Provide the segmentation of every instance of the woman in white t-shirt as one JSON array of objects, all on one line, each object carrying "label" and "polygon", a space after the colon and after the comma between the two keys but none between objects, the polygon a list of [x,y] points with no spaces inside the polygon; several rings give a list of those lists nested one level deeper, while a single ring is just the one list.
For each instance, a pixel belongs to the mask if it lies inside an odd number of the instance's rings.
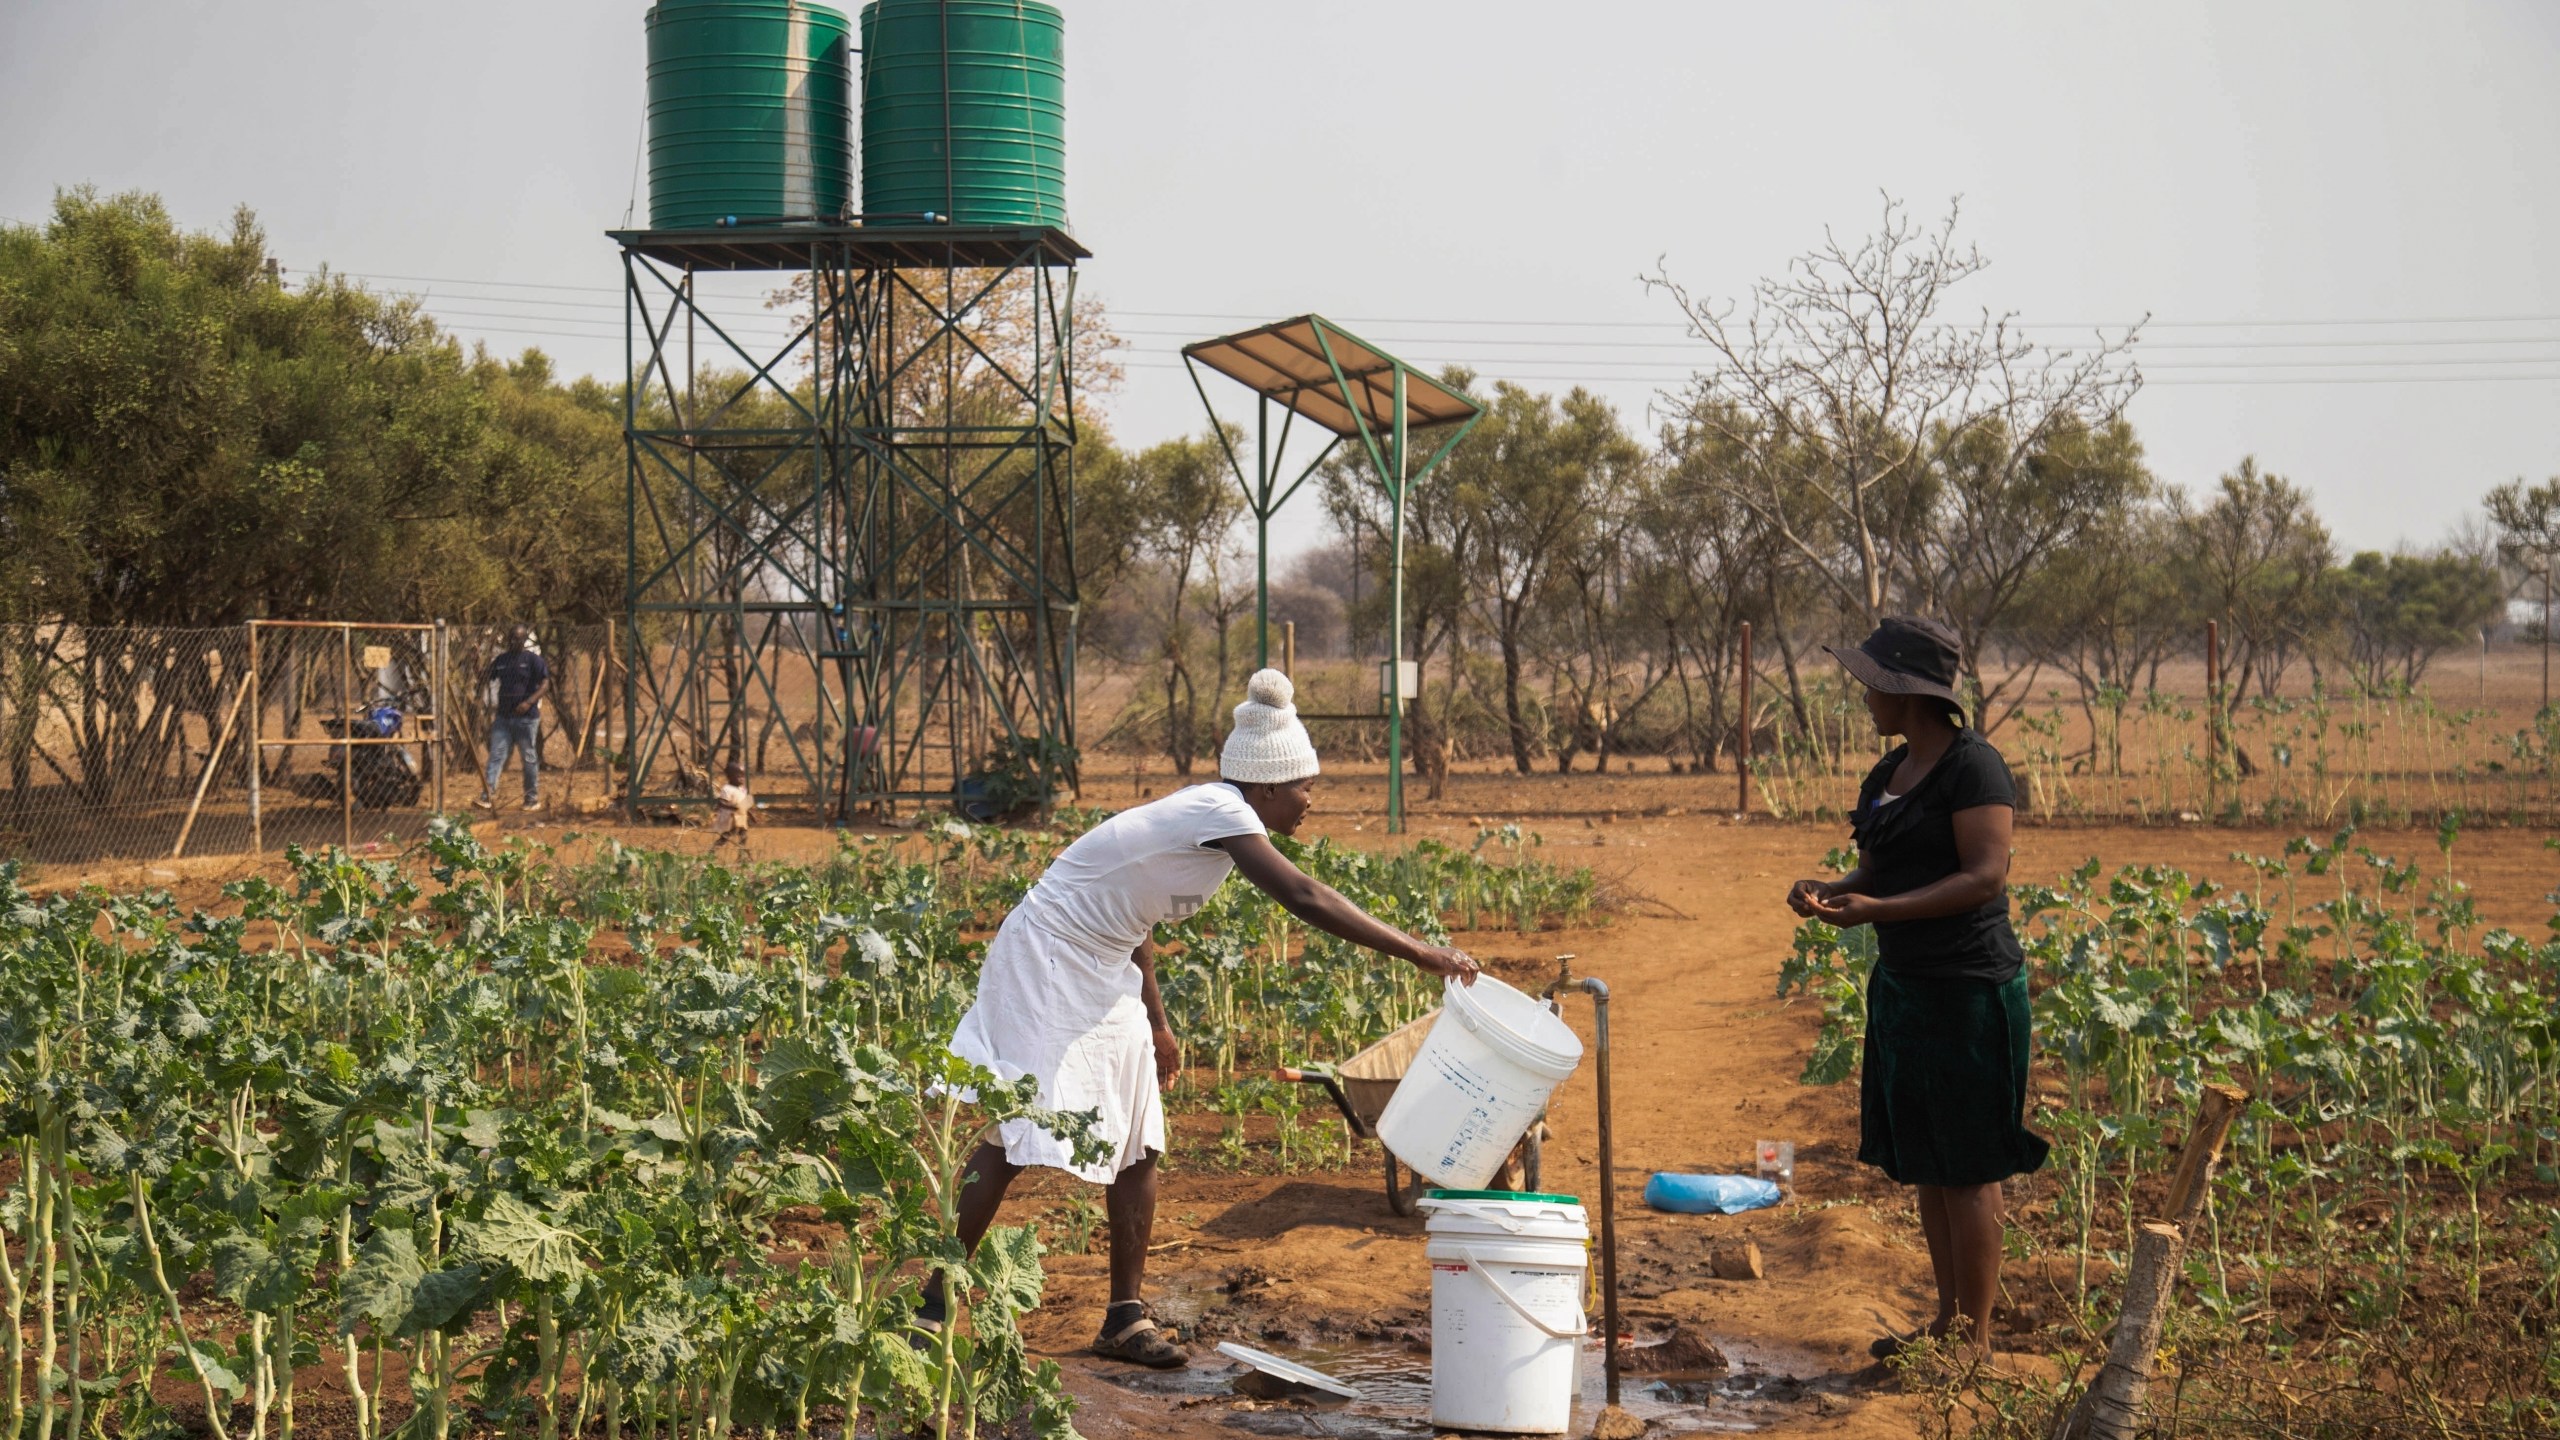
[{"label": "woman in white t-shirt", "polygon": [[[1377,920],[1292,864],[1267,837],[1293,834],[1310,807],[1318,763],[1283,673],[1267,669],[1253,674],[1221,754],[1221,781],[1193,786],[1115,815],[1074,841],[1050,866],[991,941],[974,1003],[959,1024],[950,1048],[1008,1081],[1037,1077],[1042,1105],[1055,1111],[1098,1111],[1096,1134],[1110,1150],[1100,1163],[1078,1166],[1064,1144],[1029,1121],[1010,1122],[974,1152],[959,1203],[958,1234],[972,1248],[991,1225],[1011,1180],[1026,1166],[1047,1165],[1107,1187],[1111,1292],[1094,1353],[1160,1368],[1180,1367],[1187,1356],[1147,1315],[1140,1289],[1156,1200],[1156,1159],[1166,1147],[1160,1091],[1180,1069],[1180,1050],[1165,1016],[1154,973],[1153,927],[1197,912],[1234,869],[1309,926],[1469,984],[1479,967],[1456,948],[1428,944]],[[945,1317],[937,1283],[918,1316],[923,1328],[937,1328]]]}]

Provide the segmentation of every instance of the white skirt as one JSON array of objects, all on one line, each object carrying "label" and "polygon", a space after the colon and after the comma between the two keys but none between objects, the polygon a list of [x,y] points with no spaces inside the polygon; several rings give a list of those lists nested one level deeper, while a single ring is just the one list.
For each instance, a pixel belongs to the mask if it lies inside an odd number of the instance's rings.
[{"label": "white skirt", "polygon": [[1095,1184],[1108,1184],[1122,1171],[1167,1148],[1150,1025],[1135,985],[1136,966],[1124,957],[1097,957],[1046,930],[1017,909],[991,942],[975,1000],[956,1030],[950,1049],[1007,1082],[1036,1077],[1042,1107],[1063,1112],[1095,1111],[1094,1134],[1106,1151],[1096,1163],[1078,1166],[1067,1143],[1028,1120],[1008,1121],[998,1131],[1008,1160],[1015,1165],[1058,1168]]}]

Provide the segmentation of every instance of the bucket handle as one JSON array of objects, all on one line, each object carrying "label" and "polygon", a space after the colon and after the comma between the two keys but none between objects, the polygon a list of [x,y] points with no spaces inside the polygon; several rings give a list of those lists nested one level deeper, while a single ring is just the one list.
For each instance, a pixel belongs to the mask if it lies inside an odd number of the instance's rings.
[{"label": "bucket handle", "polygon": [[1531,1325],[1554,1339],[1579,1339],[1588,1333],[1588,1321],[1580,1328],[1569,1330],[1557,1329],[1531,1311],[1502,1285],[1487,1267],[1483,1259],[1470,1250],[1459,1248],[1456,1252],[1468,1261],[1473,1272],[1503,1303]]}]

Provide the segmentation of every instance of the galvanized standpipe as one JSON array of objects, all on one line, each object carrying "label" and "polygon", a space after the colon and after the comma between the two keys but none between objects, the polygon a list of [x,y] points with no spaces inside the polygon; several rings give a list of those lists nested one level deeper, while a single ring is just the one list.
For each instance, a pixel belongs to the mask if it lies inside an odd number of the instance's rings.
[{"label": "galvanized standpipe", "polygon": [[1609,1071],[1609,989],[1599,977],[1572,977],[1568,966],[1574,955],[1558,956],[1558,976],[1542,994],[1551,1003],[1561,991],[1582,991],[1594,1000],[1600,1183],[1601,1251],[1604,1296],[1603,1333],[1605,1404],[1616,1407],[1620,1398],[1619,1301],[1614,1238],[1614,1179],[1612,1145],[1612,1117]]}]

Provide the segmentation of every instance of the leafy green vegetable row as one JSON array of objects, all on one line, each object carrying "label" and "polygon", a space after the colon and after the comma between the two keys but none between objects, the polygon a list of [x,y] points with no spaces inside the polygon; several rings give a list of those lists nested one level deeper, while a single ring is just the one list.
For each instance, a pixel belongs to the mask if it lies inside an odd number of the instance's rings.
[{"label": "leafy green vegetable row", "polygon": [[[2494,1298],[2481,1341],[2521,1346],[2547,1380],[2538,1422],[2560,1419],[2560,1206],[2532,1198],[2560,1185],[2560,917],[2538,938],[2484,925],[2451,860],[2459,819],[2440,826],[2441,874],[2358,847],[2350,830],[2325,843],[2295,838],[2278,855],[2234,855],[2252,880],[2233,888],[2162,866],[2130,866],[2106,877],[2095,859],[2052,884],[2015,890],[2029,965],[2042,1093],[2032,1121],[2055,1139],[2053,1216],[2076,1263],[2075,1301],[2093,1335],[2105,1312],[2092,1301],[2092,1263],[2129,1254],[2145,1182],[2164,1179],[2202,1084],[2236,1082],[2253,1096],[2236,1125],[2190,1274],[2209,1314],[2260,1325],[2253,1342],[2290,1353],[2306,1329],[2393,1327],[2408,1319],[2429,1273],[2442,1274],[2470,1307]],[[1856,1071],[1874,934],[1807,922],[1782,967],[1778,992],[1817,998],[1825,1018],[1802,1079],[1835,1084]],[[2355,1347],[2327,1357],[2354,1365]]]},{"label": "leafy green vegetable row", "polygon": [[[170,1433],[193,1426],[153,1392],[170,1375],[194,1391],[215,1440],[290,1440],[317,1366],[360,1439],[446,1440],[458,1422],[551,1439],[601,1430],[608,1440],[717,1440],[744,1426],[809,1434],[817,1420],[972,1435],[981,1423],[1068,1434],[1070,1406],[1053,1365],[1028,1359],[1016,1322],[1042,1295],[1041,1245],[1030,1227],[1001,1228],[968,1258],[947,1222],[969,1146],[985,1124],[1028,1117],[1084,1145],[1088,1117],[1040,1113],[1029,1085],[1005,1087],[942,1048],[974,989],[981,939],[1068,836],[949,827],[919,846],[850,840],[825,864],[738,870],[605,842],[572,863],[535,848],[485,849],[463,827],[438,825],[413,863],[291,851],[286,875],[232,885],[224,914],[184,913],[167,895],[31,895],[0,866],[0,1182],[0,1301],[8,1311],[5,1434],[43,1439]],[[1232,893],[1181,929],[1167,974],[1196,1047],[1228,1064],[1301,1044],[1361,1045],[1427,997],[1330,941],[1299,956],[1272,906]],[[1590,879],[1431,847],[1379,859],[1319,844],[1300,858],[1384,913],[1437,934],[1443,913],[1502,904],[1512,916],[1588,908]],[[923,1280],[945,1276],[956,1322],[931,1332],[911,1324]],[[1285,1013],[1281,1033],[1235,1033]]]}]

